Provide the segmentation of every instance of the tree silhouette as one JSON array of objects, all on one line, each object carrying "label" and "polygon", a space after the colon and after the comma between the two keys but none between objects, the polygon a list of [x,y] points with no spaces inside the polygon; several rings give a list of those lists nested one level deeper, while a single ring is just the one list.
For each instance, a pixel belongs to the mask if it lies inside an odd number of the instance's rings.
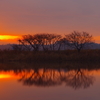
[{"label": "tree silhouette", "polygon": [[32,49],[32,50],[37,51],[39,50],[40,43],[39,42],[35,35],[34,36],[32,35],[24,35],[21,37],[23,38],[18,40],[23,46],[27,48],[26,44],[27,45],[30,45]]},{"label": "tree silhouette", "polygon": [[65,35],[66,41],[69,41],[67,43],[68,47],[69,45],[70,47],[76,49],[79,53],[82,49],[86,48],[84,47],[91,44],[92,42],[93,44],[93,39],[92,35],[88,34],[90,33],[84,32],[79,32],[75,31],[71,33],[72,34]]},{"label": "tree silhouette", "polygon": [[[20,44],[21,42],[21,46],[22,44],[25,48],[29,49],[30,46],[32,49],[32,50],[37,51],[39,51],[41,49],[45,51],[51,50],[55,50],[57,47],[58,43],[57,40],[58,42],[61,38],[61,35],[52,34],[44,33],[40,33],[42,34],[28,35],[24,35],[23,34],[22,39],[17,40],[19,41]],[[27,45],[30,45],[28,48]]]}]

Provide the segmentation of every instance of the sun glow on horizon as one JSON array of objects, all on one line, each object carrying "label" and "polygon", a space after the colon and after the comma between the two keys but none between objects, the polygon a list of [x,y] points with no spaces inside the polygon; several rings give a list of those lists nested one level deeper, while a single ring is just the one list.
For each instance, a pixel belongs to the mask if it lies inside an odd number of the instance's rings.
[{"label": "sun glow on horizon", "polygon": [[94,39],[96,43],[100,43],[100,36],[94,36]]},{"label": "sun glow on horizon", "polygon": [[11,75],[7,74],[0,74],[0,79],[9,78],[11,78]]},{"label": "sun glow on horizon", "polygon": [[9,40],[13,39],[17,39],[21,36],[19,36],[7,35],[0,35],[0,40]]},{"label": "sun glow on horizon", "polygon": [[[12,43],[17,43],[17,41],[20,37],[21,38],[23,37],[20,35],[0,35],[0,40],[2,43],[0,44],[5,43],[3,44]],[[100,43],[100,36],[95,36],[93,37],[95,42],[98,43]]]}]

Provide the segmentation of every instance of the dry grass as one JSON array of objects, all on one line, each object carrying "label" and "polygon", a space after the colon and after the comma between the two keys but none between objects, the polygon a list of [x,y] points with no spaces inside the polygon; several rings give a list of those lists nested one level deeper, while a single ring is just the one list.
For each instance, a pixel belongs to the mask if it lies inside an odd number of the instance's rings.
[{"label": "dry grass", "polygon": [[100,62],[100,50],[84,50],[79,53],[76,53],[78,52],[74,50],[58,51],[50,51],[46,52],[42,51],[37,52],[29,51],[20,51],[6,50],[2,50],[4,51],[0,51],[0,62],[51,62],[49,63],[56,62],[61,62],[59,63],[63,62],[61,63],[66,62],[88,62],[86,63],[91,62]]}]

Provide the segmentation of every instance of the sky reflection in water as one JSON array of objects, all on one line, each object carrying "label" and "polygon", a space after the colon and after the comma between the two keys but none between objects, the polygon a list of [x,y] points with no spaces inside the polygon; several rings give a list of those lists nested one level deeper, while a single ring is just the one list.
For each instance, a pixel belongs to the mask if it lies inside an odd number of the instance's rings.
[{"label": "sky reflection in water", "polygon": [[65,68],[60,69],[60,68],[55,69],[47,68],[35,68],[33,69],[12,70],[5,70],[7,71],[1,70],[0,73],[0,85],[1,89],[0,94],[0,100],[39,100],[62,100],[60,99],[67,100],[65,99],[72,100],[85,100],[98,100],[100,99],[99,95],[100,91],[99,88],[100,80],[100,70],[91,70],[78,68],[78,69],[73,70]]}]

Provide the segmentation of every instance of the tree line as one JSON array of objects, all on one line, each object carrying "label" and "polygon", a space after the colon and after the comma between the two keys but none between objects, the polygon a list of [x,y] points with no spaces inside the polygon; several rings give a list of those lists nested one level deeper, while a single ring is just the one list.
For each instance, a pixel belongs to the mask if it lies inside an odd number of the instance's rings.
[{"label": "tree line", "polygon": [[69,47],[70,49],[74,49],[78,51],[79,52],[83,49],[90,45],[94,42],[93,37],[93,36],[86,32],[82,32],[74,31],[72,33],[64,35],[64,36],[56,34],[43,33],[39,34],[29,35],[31,34],[25,35],[23,35],[22,38],[18,39],[19,44],[16,44],[12,45],[13,50],[20,50],[35,51],[41,51],[39,50],[47,51],[62,50],[62,47],[65,48]]}]

